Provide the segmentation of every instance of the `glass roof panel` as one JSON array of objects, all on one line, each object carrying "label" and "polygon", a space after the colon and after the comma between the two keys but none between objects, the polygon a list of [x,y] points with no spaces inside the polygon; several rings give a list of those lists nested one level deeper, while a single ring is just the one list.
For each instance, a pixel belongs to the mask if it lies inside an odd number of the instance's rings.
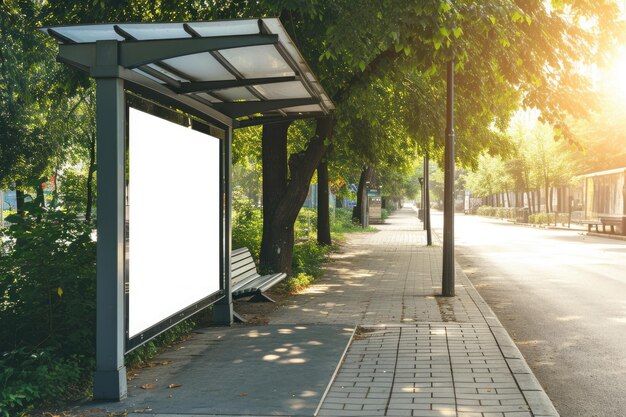
[{"label": "glass roof panel", "polygon": [[193,22],[189,23],[190,27],[203,37],[210,36],[246,35],[259,33],[258,19],[247,19],[245,20],[215,21],[209,22]]},{"label": "glass roof panel", "polygon": [[300,81],[291,81],[289,82],[260,85],[255,85],[254,88],[266,98],[271,100],[276,99],[306,98],[311,97]]},{"label": "glass roof panel", "polygon": [[149,67],[155,70],[160,72],[168,77],[178,81],[189,81],[188,79],[184,78],[183,78],[168,71],[154,64],[148,64]]},{"label": "glass roof panel", "polygon": [[[147,66],[173,80],[180,82],[234,80],[238,77],[230,72],[234,69],[245,78],[265,78],[300,75],[301,80],[270,84],[260,84],[249,87],[239,87],[220,90],[210,94],[199,92],[186,96],[199,102],[244,101],[258,101],[259,97],[269,100],[305,98],[313,96],[321,100],[321,104],[290,107],[282,110],[294,114],[325,113],[335,107],[330,99],[280,22],[278,18],[265,18],[222,21],[194,22],[186,23],[199,35],[205,37],[273,33],[278,35],[279,44],[253,46],[219,50],[225,61],[224,65],[209,52],[205,52],[162,60],[163,69],[159,64],[158,51],[155,51],[153,62]],[[125,39],[115,32],[115,23],[108,24],[92,24],[51,28],[61,35],[58,40],[62,42],[93,43],[99,40],[118,40],[123,45]],[[189,39],[192,35],[186,32],[184,23],[120,23],[119,27],[139,41],[162,39]],[[134,68],[135,73],[140,74],[148,80],[163,84],[164,82],[138,68]],[[264,114],[279,114],[275,109]],[[68,54],[65,58],[73,59],[72,55]],[[46,32],[46,27],[40,31]]]},{"label": "glass roof panel", "polygon": [[210,53],[200,53],[163,60],[163,62],[199,81],[231,80],[236,78],[232,74],[225,69]]},{"label": "glass roof panel", "polygon": [[211,102],[216,103],[222,102],[222,101],[206,93],[197,93],[193,95],[195,95],[200,97],[206,100]]},{"label": "glass roof panel", "polygon": [[184,31],[183,23],[154,23],[148,24],[137,23],[133,24],[118,24],[119,27],[134,37],[139,40],[162,39],[167,39],[188,38],[192,36]]},{"label": "glass roof panel", "polygon": [[120,41],[125,40],[113,30],[113,25],[108,24],[106,25],[95,25],[73,26],[54,28],[52,29],[64,36],[78,43],[90,43],[95,42],[98,40],[116,40]]},{"label": "glass roof panel", "polygon": [[251,101],[258,101],[259,99],[251,93],[244,87],[235,87],[237,88],[232,88],[220,90],[215,92],[219,97],[223,97],[228,101],[244,100]]},{"label": "glass roof panel", "polygon": [[273,45],[255,46],[229,49],[219,50],[220,54],[225,58],[246,78],[255,78],[279,76],[293,76],[294,72],[285,61]]}]

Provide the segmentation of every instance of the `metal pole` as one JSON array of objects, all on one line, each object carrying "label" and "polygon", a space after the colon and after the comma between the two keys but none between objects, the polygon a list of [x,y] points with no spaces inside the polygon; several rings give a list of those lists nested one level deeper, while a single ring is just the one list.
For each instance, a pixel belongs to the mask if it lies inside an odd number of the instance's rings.
[{"label": "metal pole", "polygon": [[220,228],[222,235],[221,243],[222,245],[222,256],[221,263],[222,269],[221,273],[223,285],[224,297],[219,300],[214,304],[212,320],[216,325],[231,326],[235,318],[241,320],[239,316],[235,317],[233,305],[231,286],[231,263],[232,241],[231,208],[232,200],[232,175],[231,171],[232,161],[232,129],[228,127],[225,139],[222,141],[221,150],[222,155],[221,160],[221,175],[222,175],[220,192],[222,197],[222,217],[220,220]]},{"label": "metal pole", "polygon": [[430,213],[430,198],[429,175],[429,154],[427,151],[424,160],[425,169],[424,170],[424,223],[426,231],[427,241],[427,246],[432,246],[431,218]]},{"label": "metal pole", "polygon": [[422,221],[423,225],[423,230],[426,230],[425,211],[425,202],[424,204],[425,198],[425,176],[423,176],[419,178],[420,186],[421,186],[420,195],[420,209],[421,216],[420,220]]},{"label": "metal pole", "polygon": [[447,64],[447,120],[445,145],[444,198],[444,218],[443,241],[443,265],[442,288],[442,295],[446,297],[450,297],[455,295],[455,268],[454,245],[454,145],[455,138],[454,127],[454,58]]},{"label": "metal pole", "polygon": [[94,399],[119,401],[127,396],[126,369],[124,365],[125,341],[124,287],[125,235],[125,99],[123,79],[117,78],[118,43],[114,41],[97,41],[96,46],[96,64],[111,73],[104,71],[96,80],[97,167],[97,203],[98,211],[97,234],[96,363],[96,370],[94,376]]}]

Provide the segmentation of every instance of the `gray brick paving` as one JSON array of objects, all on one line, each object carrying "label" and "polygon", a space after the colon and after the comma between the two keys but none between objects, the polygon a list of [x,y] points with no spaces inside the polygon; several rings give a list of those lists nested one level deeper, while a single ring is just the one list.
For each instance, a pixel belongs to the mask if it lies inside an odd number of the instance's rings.
[{"label": "gray brick paving", "polygon": [[435,237],[435,246],[425,247],[425,235],[412,209],[403,209],[394,214],[377,233],[351,234],[340,253],[333,256],[322,278],[292,302],[272,315],[270,324],[334,324],[359,327],[334,380],[318,411],[318,416],[525,417],[554,417],[558,414],[506,331],[461,270],[457,268],[456,298],[439,298],[441,270],[441,246]]}]

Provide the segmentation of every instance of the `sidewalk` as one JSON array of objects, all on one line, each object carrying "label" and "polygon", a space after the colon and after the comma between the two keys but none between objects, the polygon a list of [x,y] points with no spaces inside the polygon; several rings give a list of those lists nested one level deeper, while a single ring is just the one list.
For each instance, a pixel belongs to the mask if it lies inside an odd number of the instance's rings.
[{"label": "sidewalk", "polygon": [[[167,417],[182,416],[361,416],[554,417],[558,414],[506,331],[460,269],[456,273],[456,297],[440,298],[442,251],[436,234],[432,248],[425,246],[425,234],[414,210],[406,208],[395,212],[376,233],[352,233],[339,253],[333,255],[322,276],[302,294],[288,298],[269,315],[269,325],[202,329],[189,341],[155,360],[156,366],[140,370],[129,383],[129,397],[123,403],[90,404],[111,415]],[[80,415],[91,416],[83,407]]]},{"label": "sidewalk", "polygon": [[327,273],[303,294],[273,315],[269,324],[340,324],[360,326],[329,389],[318,410],[319,416],[401,416],[520,417],[559,416],[506,331],[460,269],[456,271],[456,298],[439,297],[441,281],[442,249],[435,235],[434,247],[425,247],[425,235],[413,209],[405,209],[397,211],[376,234],[354,234],[327,267]]}]

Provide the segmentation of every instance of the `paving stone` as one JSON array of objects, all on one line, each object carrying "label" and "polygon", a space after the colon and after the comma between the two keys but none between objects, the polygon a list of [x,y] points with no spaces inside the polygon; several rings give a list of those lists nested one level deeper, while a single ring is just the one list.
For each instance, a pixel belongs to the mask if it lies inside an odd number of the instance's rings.
[{"label": "paving stone", "polygon": [[505,417],[558,416],[509,335],[461,270],[457,268],[456,297],[439,298],[442,261],[440,246],[425,247],[425,235],[412,210],[404,209],[393,214],[377,233],[350,234],[341,251],[333,255],[322,276],[290,305],[278,309],[271,317],[270,324],[291,324],[296,323],[358,325],[364,329],[353,341],[320,409],[319,416],[372,416]]}]

